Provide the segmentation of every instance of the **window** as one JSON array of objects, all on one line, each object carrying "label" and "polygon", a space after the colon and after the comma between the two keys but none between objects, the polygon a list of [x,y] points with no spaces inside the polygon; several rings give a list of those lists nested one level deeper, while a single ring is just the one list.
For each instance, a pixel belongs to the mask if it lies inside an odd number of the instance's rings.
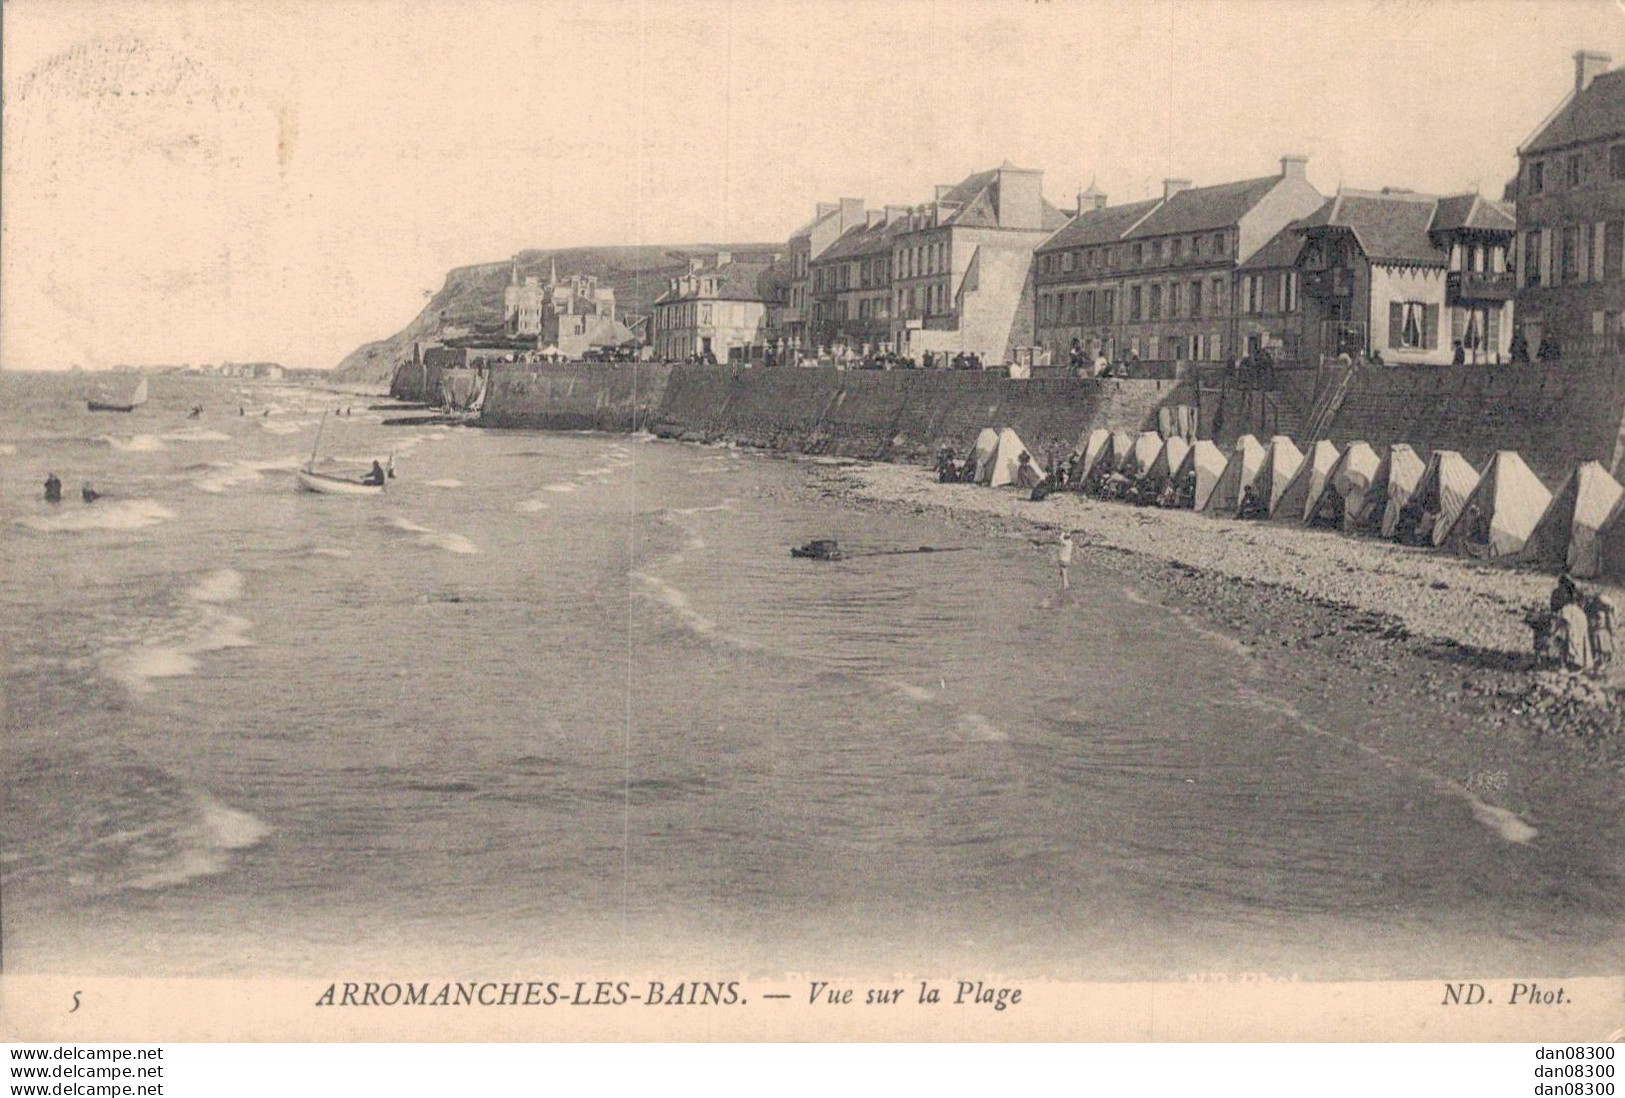
[{"label": "window", "polygon": [[1202,256],[1202,236],[1195,236],[1191,238],[1191,254],[1193,258],[1198,258]]},{"label": "window", "polygon": [[709,326],[712,322],[712,314],[713,310],[711,304],[705,304],[700,307],[700,324]]},{"label": "window", "polygon": [[1169,316],[1175,318],[1183,315],[1183,293],[1184,287],[1182,283],[1172,283],[1169,288]]},{"label": "window", "polygon": [[1071,252],[1065,252],[1062,258],[1062,267],[1064,271],[1069,272],[1074,269],[1074,254]]},{"label": "window", "polygon": [[1149,306],[1149,319],[1160,319],[1162,315],[1163,295],[1163,287],[1159,284],[1154,284],[1150,287]]},{"label": "window", "polygon": [[1138,286],[1130,287],[1129,316],[1130,321],[1139,321],[1142,317],[1142,287]]},{"label": "window", "polygon": [[1436,349],[1438,345],[1438,305],[1413,301],[1389,303],[1389,333],[1388,346],[1392,349]]},{"label": "window", "polygon": [[1190,282],[1189,316],[1198,317],[1202,315],[1202,284],[1200,280]]},{"label": "window", "polygon": [[1115,310],[1115,290],[1106,290],[1102,292],[1101,313],[1101,322],[1107,324],[1116,323]]},{"label": "window", "polygon": [[1577,280],[1579,275],[1578,253],[1579,249],[1578,230],[1573,226],[1566,226],[1561,231],[1560,258],[1560,282],[1572,282]]},{"label": "window", "polygon": [[1579,154],[1573,154],[1566,159],[1566,185],[1571,188],[1578,187],[1581,182],[1581,158]]},{"label": "window", "polygon": [[1264,279],[1262,275],[1249,275],[1243,277],[1241,284],[1242,302],[1242,312],[1251,315],[1257,315],[1263,313]]},{"label": "window", "polygon": [[1525,233],[1525,251],[1523,269],[1525,285],[1534,287],[1542,285],[1542,261],[1541,244],[1542,236],[1540,230],[1533,230]]},{"label": "window", "polygon": [[1211,240],[1212,240],[1213,253],[1215,257],[1223,257],[1226,253],[1226,236],[1224,232],[1213,233]]},{"label": "window", "polygon": [[1143,265],[1145,261],[1144,245],[1141,243],[1135,243],[1133,252],[1135,265]]},{"label": "window", "polygon": [[1605,227],[1604,240],[1604,268],[1601,274],[1602,279],[1619,279],[1625,276],[1625,246],[1625,222],[1609,222]]},{"label": "window", "polygon": [[1541,194],[1544,190],[1544,161],[1534,161],[1528,165],[1528,191],[1532,194]]},{"label": "window", "polygon": [[1609,179],[1616,181],[1625,180],[1625,144],[1610,146],[1609,153]]},{"label": "window", "polygon": [[1217,316],[1222,316],[1224,311],[1224,290],[1225,280],[1221,278],[1214,278],[1209,282],[1208,315]]},{"label": "window", "polygon": [[1292,313],[1298,311],[1299,303],[1299,273],[1295,271],[1284,271],[1281,277],[1280,288],[1280,311],[1284,313]]}]

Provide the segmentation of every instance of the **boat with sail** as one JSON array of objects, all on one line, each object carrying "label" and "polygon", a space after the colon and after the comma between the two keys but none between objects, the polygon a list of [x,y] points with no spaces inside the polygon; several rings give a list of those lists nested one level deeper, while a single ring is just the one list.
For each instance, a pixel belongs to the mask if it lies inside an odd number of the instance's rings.
[{"label": "boat with sail", "polygon": [[88,410],[92,411],[128,413],[146,403],[148,398],[148,380],[142,377],[128,399],[122,401],[105,397],[88,399],[87,404]]},{"label": "boat with sail", "polygon": [[[305,466],[295,470],[295,479],[300,489],[313,493],[358,496],[374,496],[384,494],[384,483],[317,472],[314,467],[326,419],[324,412],[312,450],[311,457]],[[390,464],[392,473],[393,460],[391,456]]]}]

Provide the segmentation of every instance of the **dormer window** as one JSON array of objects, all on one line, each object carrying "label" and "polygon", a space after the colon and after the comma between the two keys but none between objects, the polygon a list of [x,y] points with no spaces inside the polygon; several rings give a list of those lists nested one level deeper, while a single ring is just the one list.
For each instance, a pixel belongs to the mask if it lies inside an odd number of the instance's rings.
[{"label": "dormer window", "polygon": [[1530,194],[1541,194],[1544,190],[1544,161],[1534,161],[1529,164],[1528,171],[1528,189]]},{"label": "dormer window", "polygon": [[1572,189],[1580,185],[1582,176],[1581,169],[1581,158],[1577,153],[1568,157],[1566,164],[1566,185]]}]

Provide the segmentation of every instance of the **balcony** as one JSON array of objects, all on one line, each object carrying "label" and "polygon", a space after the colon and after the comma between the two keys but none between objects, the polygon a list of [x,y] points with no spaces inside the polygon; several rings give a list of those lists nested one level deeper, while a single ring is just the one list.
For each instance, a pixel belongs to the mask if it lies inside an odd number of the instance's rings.
[{"label": "balcony", "polygon": [[1342,298],[1351,297],[1353,292],[1353,278],[1350,269],[1340,267],[1323,270],[1313,270],[1305,272],[1304,286],[1307,293],[1320,298]]},{"label": "balcony", "polygon": [[1447,303],[1453,305],[1464,302],[1504,302],[1513,299],[1515,288],[1515,276],[1510,272],[1452,271],[1447,274]]}]

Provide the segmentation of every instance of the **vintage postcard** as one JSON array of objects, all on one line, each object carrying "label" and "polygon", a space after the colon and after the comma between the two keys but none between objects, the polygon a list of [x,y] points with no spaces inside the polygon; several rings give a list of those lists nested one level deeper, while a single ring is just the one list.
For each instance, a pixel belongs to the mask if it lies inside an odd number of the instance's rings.
[{"label": "vintage postcard", "polygon": [[864,2],[10,0],[5,4],[0,312],[0,1036],[15,1041],[683,1040],[1606,1041],[1625,1017],[1625,7],[1613,1]]}]

